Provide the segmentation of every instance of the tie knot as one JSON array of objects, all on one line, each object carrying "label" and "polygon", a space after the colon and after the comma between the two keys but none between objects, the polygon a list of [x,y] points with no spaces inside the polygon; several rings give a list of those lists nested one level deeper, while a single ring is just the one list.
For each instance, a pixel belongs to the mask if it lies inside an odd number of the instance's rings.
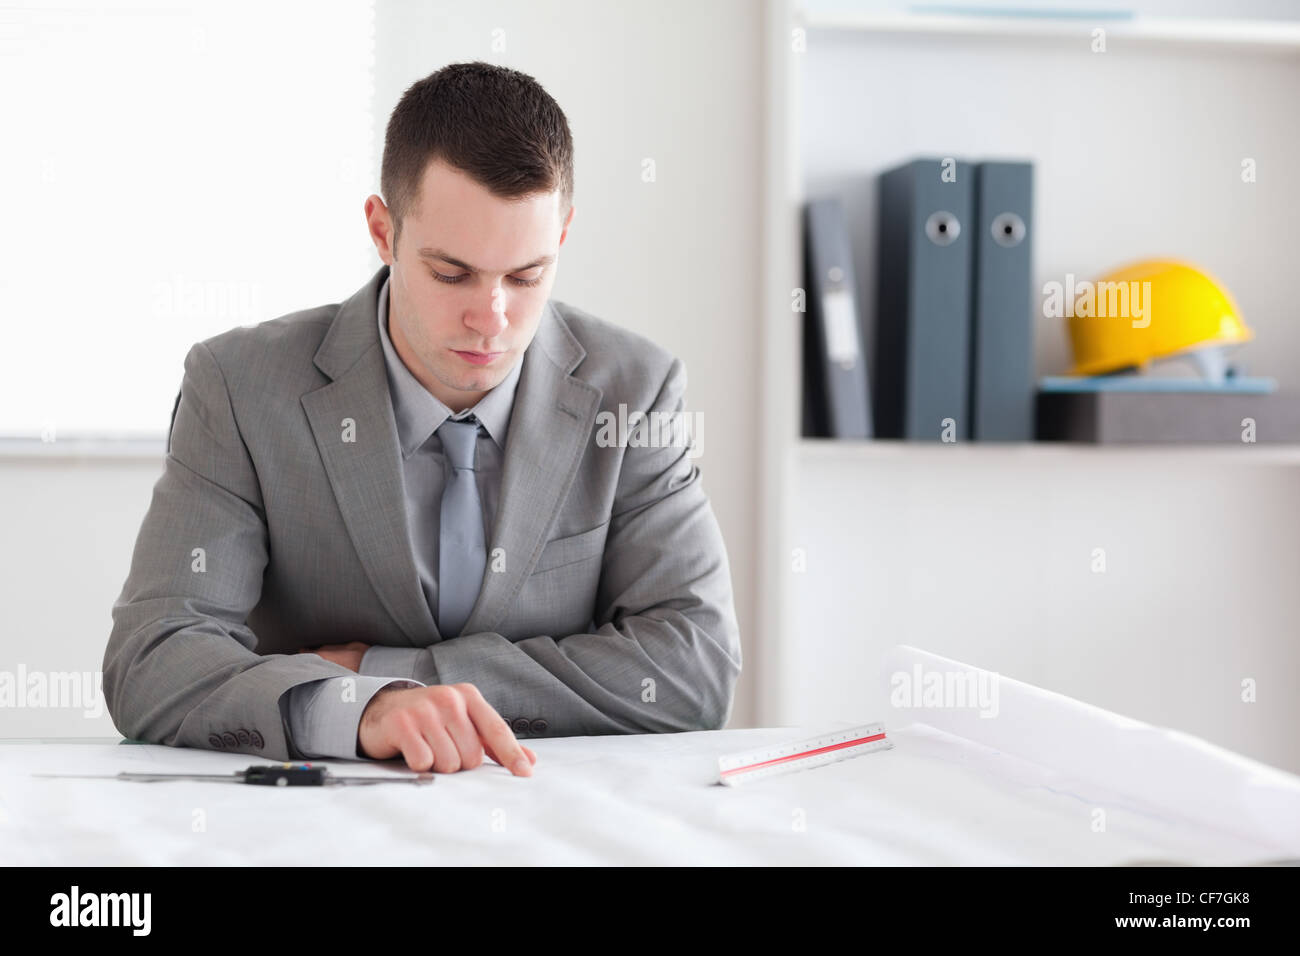
[{"label": "tie knot", "polygon": [[474,469],[476,442],[479,424],[475,417],[471,416],[463,420],[455,421],[447,418],[437,430],[446,453],[453,467],[457,469]]}]

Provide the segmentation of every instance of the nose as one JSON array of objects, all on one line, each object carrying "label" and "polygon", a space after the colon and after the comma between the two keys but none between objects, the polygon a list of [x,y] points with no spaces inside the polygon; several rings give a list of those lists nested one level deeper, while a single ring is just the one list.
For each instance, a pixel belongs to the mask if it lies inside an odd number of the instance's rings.
[{"label": "nose", "polygon": [[491,341],[501,334],[509,325],[507,314],[508,300],[504,288],[498,285],[491,289],[485,302],[467,311],[464,319],[465,325],[487,341]]}]

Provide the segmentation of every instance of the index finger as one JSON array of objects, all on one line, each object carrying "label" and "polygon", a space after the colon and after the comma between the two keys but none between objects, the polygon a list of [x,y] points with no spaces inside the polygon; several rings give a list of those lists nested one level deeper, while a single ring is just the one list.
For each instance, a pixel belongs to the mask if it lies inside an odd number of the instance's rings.
[{"label": "index finger", "polygon": [[477,730],[488,754],[492,759],[517,775],[532,775],[532,762],[504,720],[475,688],[474,694],[468,694],[467,711]]}]

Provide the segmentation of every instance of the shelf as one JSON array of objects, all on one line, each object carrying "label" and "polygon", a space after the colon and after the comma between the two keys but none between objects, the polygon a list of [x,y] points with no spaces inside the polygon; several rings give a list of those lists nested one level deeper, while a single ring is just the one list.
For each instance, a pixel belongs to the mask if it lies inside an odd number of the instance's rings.
[{"label": "shelf", "polygon": [[1221,48],[1300,53],[1300,21],[1251,19],[1195,19],[1148,17],[1128,17],[1098,10],[1094,15],[1074,17],[1032,16],[1018,17],[856,12],[805,10],[796,11],[796,21],[807,28],[891,34],[938,35],[993,38],[1064,39],[1090,42],[1093,29],[1104,27],[1108,46],[1114,41],[1212,46]]},{"label": "shelf", "polygon": [[922,457],[957,456],[965,461],[1032,460],[1056,460],[1074,457],[1183,460],[1200,465],[1222,461],[1234,464],[1300,465],[1300,443],[1130,443],[1102,444],[1047,441],[1035,442],[927,442],[890,439],[861,440],[814,438],[801,438],[795,447],[799,462],[836,462],[873,461]]}]

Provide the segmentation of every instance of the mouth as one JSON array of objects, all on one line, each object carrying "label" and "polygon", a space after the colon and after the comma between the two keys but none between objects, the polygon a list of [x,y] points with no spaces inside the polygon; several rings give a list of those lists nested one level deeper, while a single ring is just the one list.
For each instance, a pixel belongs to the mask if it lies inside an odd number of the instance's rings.
[{"label": "mouth", "polygon": [[490,364],[506,353],[502,351],[492,352],[482,352],[463,350],[453,350],[452,351],[468,363],[481,366]]}]

